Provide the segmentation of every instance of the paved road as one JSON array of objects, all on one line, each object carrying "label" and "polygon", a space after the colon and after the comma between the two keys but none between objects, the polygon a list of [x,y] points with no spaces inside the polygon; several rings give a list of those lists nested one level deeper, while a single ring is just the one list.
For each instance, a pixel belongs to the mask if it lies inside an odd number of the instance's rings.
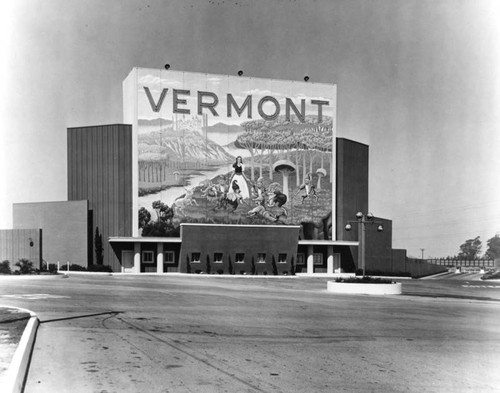
[{"label": "paved road", "polygon": [[500,358],[500,283],[450,280],[409,280],[403,282],[404,295],[387,297],[334,295],[326,292],[326,279],[292,278],[241,278],[145,276],[121,276],[19,277],[0,278],[0,303],[27,308],[37,313],[41,321],[25,392],[272,392],[494,392],[500,385],[500,375],[497,371]]}]

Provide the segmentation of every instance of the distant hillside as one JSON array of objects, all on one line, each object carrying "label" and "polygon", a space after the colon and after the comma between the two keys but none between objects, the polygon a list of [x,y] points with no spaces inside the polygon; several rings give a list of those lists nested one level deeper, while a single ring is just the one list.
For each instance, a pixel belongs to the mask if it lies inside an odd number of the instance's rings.
[{"label": "distant hillside", "polygon": [[212,132],[223,133],[227,133],[236,135],[241,133],[245,131],[244,130],[241,126],[237,125],[229,125],[219,122],[211,126],[207,127],[209,134]]},{"label": "distant hillside", "polygon": [[170,120],[162,118],[157,118],[155,119],[139,119],[138,121],[138,125],[140,126],[155,127],[162,128],[171,125],[173,122]]},{"label": "distant hillside", "polygon": [[237,125],[228,125],[220,122],[206,128],[207,137],[218,144],[224,146],[230,143],[235,141],[238,137],[240,135],[244,132],[243,128]]},{"label": "distant hillside", "polygon": [[226,163],[234,161],[234,156],[226,152],[224,148],[209,139],[208,140],[198,131],[185,129],[176,131],[169,129],[160,131],[154,131],[147,133],[138,135],[139,160],[163,160],[168,159],[174,161],[181,161],[183,160],[194,161],[198,160],[214,164]]}]

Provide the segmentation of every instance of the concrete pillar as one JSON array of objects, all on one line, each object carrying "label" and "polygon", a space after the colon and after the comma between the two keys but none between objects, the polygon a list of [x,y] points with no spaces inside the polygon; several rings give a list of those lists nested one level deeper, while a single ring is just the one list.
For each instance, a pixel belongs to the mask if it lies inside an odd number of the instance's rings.
[{"label": "concrete pillar", "polygon": [[333,274],[334,272],[334,260],[333,247],[332,245],[328,245],[327,248],[327,274]]},{"label": "concrete pillar", "polygon": [[313,245],[308,245],[307,250],[307,273],[309,274],[313,274],[314,272],[314,258],[313,260],[314,249]]},{"label": "concrete pillar", "polygon": [[140,270],[141,260],[141,245],[139,242],[135,242],[134,245],[134,267],[133,272],[136,273],[140,273],[141,269]]},{"label": "concrete pillar", "polygon": [[164,247],[163,243],[159,242],[158,244],[157,242],[157,273],[163,273],[164,259]]}]

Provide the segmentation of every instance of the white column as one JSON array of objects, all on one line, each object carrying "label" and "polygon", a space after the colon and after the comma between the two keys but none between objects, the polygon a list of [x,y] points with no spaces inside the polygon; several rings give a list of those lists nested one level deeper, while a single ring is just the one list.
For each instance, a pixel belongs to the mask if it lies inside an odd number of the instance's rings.
[{"label": "white column", "polygon": [[157,242],[157,273],[163,273],[164,259],[164,252],[163,254],[164,248],[163,243],[159,242],[158,244]]},{"label": "white column", "polygon": [[141,246],[139,242],[135,242],[134,245],[134,267],[133,272],[136,273],[140,273],[141,269],[140,270],[141,258]]},{"label": "white column", "polygon": [[333,274],[334,272],[334,262],[333,247],[334,246],[331,245],[327,246],[327,274]]},{"label": "white column", "polygon": [[309,274],[313,274],[314,272],[314,263],[313,256],[314,250],[313,245],[308,245],[307,252],[307,273]]}]

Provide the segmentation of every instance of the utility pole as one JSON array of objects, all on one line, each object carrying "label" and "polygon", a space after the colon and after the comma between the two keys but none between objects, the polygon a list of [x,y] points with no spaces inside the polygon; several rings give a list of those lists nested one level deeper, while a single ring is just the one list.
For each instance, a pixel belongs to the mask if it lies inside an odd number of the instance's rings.
[{"label": "utility pole", "polygon": [[422,254],[422,258],[421,258],[423,261],[424,257],[424,251],[425,249],[424,248],[420,248]]}]

